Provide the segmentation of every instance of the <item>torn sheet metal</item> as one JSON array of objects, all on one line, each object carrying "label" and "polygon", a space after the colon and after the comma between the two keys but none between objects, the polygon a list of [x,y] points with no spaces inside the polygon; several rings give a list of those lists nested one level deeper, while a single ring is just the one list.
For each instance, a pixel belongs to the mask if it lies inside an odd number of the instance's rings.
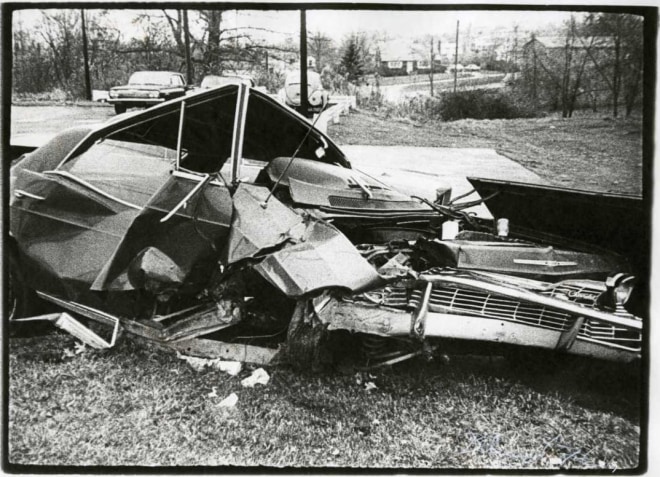
[{"label": "torn sheet metal", "polygon": [[347,238],[334,227],[324,222],[310,221],[300,242],[286,247],[266,257],[253,268],[273,285],[290,297],[299,297],[308,293],[325,288],[340,288],[353,293],[370,288],[382,286],[384,281]]},{"label": "torn sheet metal", "polygon": [[113,347],[116,341],[119,329],[119,320],[113,317],[111,335],[108,341],[66,312],[62,312],[26,318],[11,320],[17,322],[23,322],[43,320],[52,322],[54,325],[70,334],[89,346],[96,349],[107,349]]},{"label": "torn sheet metal", "polygon": [[238,375],[242,369],[242,363],[237,361],[227,361],[217,358],[213,359],[187,356],[177,352],[177,356],[178,358],[186,361],[191,367],[197,371],[201,371],[206,368],[216,369],[232,376]]},{"label": "torn sheet metal", "polygon": [[265,365],[271,364],[277,356],[278,350],[246,344],[228,343],[201,338],[194,338],[196,339],[184,340],[171,343],[167,343],[167,347],[188,355],[210,358],[219,358],[224,360],[228,360]]},{"label": "torn sheet metal", "polygon": [[183,177],[172,176],[164,186],[154,196],[125,232],[123,238],[93,282],[91,289],[121,291],[131,290],[136,288],[129,278],[128,272],[136,258],[147,249],[156,248],[177,266],[184,276],[182,282],[190,284],[198,280],[203,282],[214,267],[216,250],[227,236],[230,224],[231,210],[231,198],[226,188],[210,183],[192,199],[187,207],[183,207],[169,220],[163,223],[161,219],[169,213],[198,183]]},{"label": "torn sheet metal", "polygon": [[227,249],[227,263],[231,264],[239,260],[257,255],[260,251],[274,247],[288,240],[298,241],[304,232],[303,218],[273,196],[270,197],[267,204],[264,203],[270,192],[267,188],[244,184],[240,184],[233,197],[234,214]]},{"label": "torn sheet metal", "polygon": [[321,322],[328,325],[328,330],[345,330],[382,336],[408,336],[411,328],[411,315],[405,311],[348,301],[339,300],[332,298],[320,309],[316,313]]},{"label": "torn sheet metal", "polygon": [[218,304],[213,303],[206,308],[201,310],[186,318],[177,321],[160,332],[160,339],[167,341],[174,341],[186,339],[190,339],[229,327],[239,322],[241,318],[237,308],[233,309],[226,309]]},{"label": "torn sheet metal", "polygon": [[132,261],[128,271],[129,280],[134,287],[139,288],[144,288],[149,291],[157,292],[166,287],[177,287],[181,285],[185,277],[184,273],[176,263],[169,257],[155,247],[147,247]]}]

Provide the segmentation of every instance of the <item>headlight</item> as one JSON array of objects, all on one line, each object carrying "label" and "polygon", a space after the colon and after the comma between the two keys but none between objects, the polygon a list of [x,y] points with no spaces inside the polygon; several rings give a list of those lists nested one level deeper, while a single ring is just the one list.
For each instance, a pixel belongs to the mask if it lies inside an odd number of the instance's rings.
[{"label": "headlight", "polygon": [[118,92],[114,91],[110,91],[109,93],[109,97],[114,98],[118,97]]},{"label": "headlight", "polygon": [[599,307],[606,310],[615,311],[618,305],[623,305],[627,303],[633,291],[635,277],[624,273],[618,273],[607,278],[605,283],[606,287],[606,291],[598,298],[597,302]]},{"label": "headlight", "polygon": [[154,92],[150,92],[149,95],[150,98],[158,98],[159,96],[159,92],[157,91],[152,91]]},{"label": "headlight", "polygon": [[614,292],[616,303],[622,305],[627,303],[633,291],[634,287],[635,276],[627,276],[617,284],[614,288]]}]

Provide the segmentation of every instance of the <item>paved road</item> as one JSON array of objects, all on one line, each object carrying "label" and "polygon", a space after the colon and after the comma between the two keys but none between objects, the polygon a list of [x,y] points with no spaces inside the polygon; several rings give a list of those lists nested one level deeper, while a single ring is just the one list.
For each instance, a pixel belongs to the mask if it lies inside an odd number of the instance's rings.
[{"label": "paved road", "polygon": [[[341,147],[355,167],[373,176],[406,192],[434,200],[436,189],[451,187],[453,197],[469,191],[471,187],[465,178],[471,176],[526,182],[541,183],[541,179],[535,174],[491,149],[475,148],[446,148],[349,145]],[[114,116],[113,109],[105,104],[91,107],[63,107],[59,106],[37,107],[12,107],[12,144],[33,145],[42,144],[60,130],[69,127],[106,121]],[[480,215],[485,216],[489,215],[483,206],[474,210]]]},{"label": "paved road", "polygon": [[[386,100],[393,102],[398,102],[408,97],[416,95],[420,93],[429,93],[430,81],[419,81],[409,83],[389,85],[381,85],[380,90]],[[481,89],[490,89],[501,88],[504,86],[501,80],[501,74],[494,74],[474,73],[470,78],[459,78],[458,87],[460,90]],[[453,89],[454,77],[443,79],[435,79],[434,86],[436,91],[444,91]],[[461,81],[466,81],[466,79],[474,79],[493,76],[494,80],[490,83],[472,86],[461,85]],[[407,87],[415,86],[415,91],[406,91]]]}]

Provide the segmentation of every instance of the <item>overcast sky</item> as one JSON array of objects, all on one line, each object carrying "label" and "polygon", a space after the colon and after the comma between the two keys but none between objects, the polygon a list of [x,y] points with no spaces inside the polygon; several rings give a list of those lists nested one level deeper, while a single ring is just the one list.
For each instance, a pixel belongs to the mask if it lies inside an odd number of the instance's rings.
[{"label": "overcast sky", "polygon": [[[452,34],[456,27],[456,20],[460,21],[461,32],[465,32],[469,26],[473,35],[482,30],[487,31],[497,27],[512,29],[517,25],[521,32],[537,30],[552,25],[559,25],[570,16],[570,12],[552,11],[467,10],[463,11],[405,11],[309,10],[307,16],[308,30],[312,32],[321,31],[338,42],[348,34],[359,31],[366,32],[386,31],[390,37],[418,37],[429,34],[436,35]],[[287,35],[298,36],[300,19],[299,11],[258,11],[253,10],[240,12],[228,11],[223,15],[223,27],[256,27],[275,31],[277,34],[268,35],[268,40],[283,40]],[[117,9],[110,15],[115,24],[124,34],[125,38],[138,35],[140,31],[131,21],[139,11]],[[25,10],[16,13],[15,21],[20,19],[27,28],[39,21],[40,15],[38,10]],[[108,7],[113,3],[99,3],[99,7]]]}]

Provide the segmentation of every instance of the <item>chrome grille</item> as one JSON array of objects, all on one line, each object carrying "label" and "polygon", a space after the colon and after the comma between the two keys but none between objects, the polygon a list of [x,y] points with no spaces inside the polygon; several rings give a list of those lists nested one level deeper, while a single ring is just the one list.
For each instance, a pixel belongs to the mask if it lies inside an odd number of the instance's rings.
[{"label": "chrome grille", "polygon": [[145,97],[145,98],[149,96],[149,92],[148,91],[136,90],[124,90],[119,93],[119,95],[124,97],[133,98],[140,98]]},{"label": "chrome grille", "polygon": [[[567,330],[573,320],[570,314],[554,310],[544,306],[531,303],[526,303],[495,294],[468,289],[434,286],[431,294],[430,307],[435,310],[449,313],[470,315],[496,319],[502,319],[554,330],[561,331]],[[412,294],[411,303],[414,307],[418,303],[421,295],[421,290],[415,290]]]},{"label": "chrome grille", "polygon": [[[524,302],[504,296],[466,288],[439,286],[435,284],[433,288],[429,307],[431,311],[455,314],[461,314],[509,321],[562,332],[567,330],[575,320],[576,316],[566,312],[556,310],[546,306],[529,302]],[[578,337],[592,341],[638,351],[641,346],[641,332],[627,329],[623,327],[588,319],[583,324],[578,332]],[[420,300],[422,293],[421,289],[412,290],[409,307],[413,308],[417,306]],[[633,317],[622,308],[617,311],[616,315]]]}]

